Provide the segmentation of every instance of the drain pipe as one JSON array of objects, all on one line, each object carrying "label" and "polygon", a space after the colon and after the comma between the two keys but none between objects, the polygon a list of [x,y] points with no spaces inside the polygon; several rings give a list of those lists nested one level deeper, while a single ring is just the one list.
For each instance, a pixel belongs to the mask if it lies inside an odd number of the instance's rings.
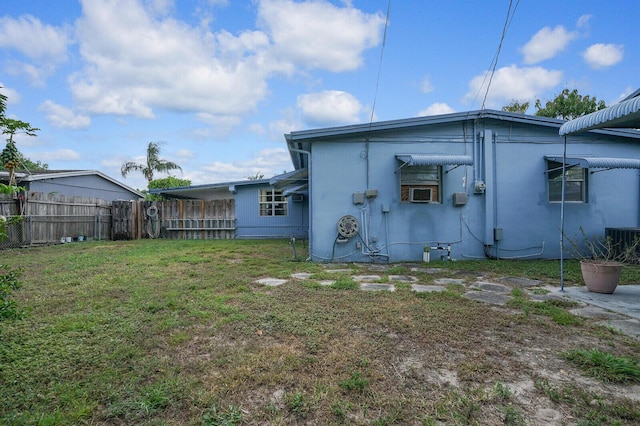
[{"label": "drain pipe", "polygon": [[312,248],[312,217],[313,213],[312,204],[312,190],[311,186],[312,169],[311,152],[299,148],[295,148],[292,140],[287,140],[288,146],[290,152],[294,152],[306,155],[308,159],[307,163],[308,173],[308,229],[309,251],[309,256],[307,260],[311,260]]}]

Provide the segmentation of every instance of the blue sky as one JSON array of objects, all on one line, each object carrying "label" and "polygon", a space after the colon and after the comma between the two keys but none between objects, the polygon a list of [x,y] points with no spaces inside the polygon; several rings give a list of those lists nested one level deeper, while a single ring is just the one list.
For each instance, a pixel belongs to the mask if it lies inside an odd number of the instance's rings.
[{"label": "blue sky", "polygon": [[[127,161],[143,162],[147,142],[161,142],[161,156],[183,166],[175,175],[199,184],[239,180],[258,173],[268,177],[292,169],[283,134],[298,130],[378,121],[490,108],[498,109],[514,100],[531,102],[531,114],[535,99],[550,100],[567,87],[613,104],[639,87],[640,39],[637,29],[640,3],[626,0],[493,0],[489,1],[365,0],[57,0],[2,0],[0,7],[0,86],[9,99],[7,114],[41,129],[36,137],[17,137],[18,149],[31,159],[48,163],[50,169],[97,169],[136,189],[147,187],[142,174],[120,175],[120,166]],[[499,54],[498,49],[507,17],[509,21]],[[498,53],[489,91],[485,88]]]}]

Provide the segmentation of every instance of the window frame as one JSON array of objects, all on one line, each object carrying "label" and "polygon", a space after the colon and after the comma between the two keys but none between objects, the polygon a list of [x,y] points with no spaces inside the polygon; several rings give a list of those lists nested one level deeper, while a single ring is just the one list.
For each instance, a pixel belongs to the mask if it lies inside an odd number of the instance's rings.
[{"label": "window frame", "polygon": [[[588,168],[581,167],[578,165],[565,165],[565,173],[566,177],[565,184],[565,203],[588,203]],[[547,160],[546,180],[547,186],[547,201],[550,203],[562,203],[562,162],[558,162],[551,160]],[[568,187],[579,185],[579,191],[567,191]],[[567,197],[567,194],[579,194],[579,198],[575,198],[571,196]],[[552,186],[558,187],[552,190]]]},{"label": "window frame", "polygon": [[[406,164],[400,167],[399,174],[399,183],[400,203],[421,204],[442,204],[442,191],[443,169],[441,165],[408,165]],[[411,194],[413,189],[431,189],[431,201],[411,200]]]},{"label": "window frame", "polygon": [[288,216],[289,209],[288,206],[288,198],[284,195],[282,190],[278,190],[273,188],[261,189],[258,192],[258,208],[260,217],[284,217]]}]

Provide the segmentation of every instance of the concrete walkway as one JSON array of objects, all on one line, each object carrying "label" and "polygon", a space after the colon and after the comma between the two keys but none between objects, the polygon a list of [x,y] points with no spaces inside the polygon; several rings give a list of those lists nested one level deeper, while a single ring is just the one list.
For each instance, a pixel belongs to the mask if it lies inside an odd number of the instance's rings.
[{"label": "concrete walkway", "polygon": [[[640,340],[640,285],[619,285],[613,294],[603,294],[590,292],[584,286],[576,287],[565,287],[564,291],[554,286],[541,286],[542,282],[518,277],[504,277],[494,281],[484,281],[478,277],[467,282],[463,279],[442,278],[434,280],[434,285],[424,285],[419,283],[417,278],[409,275],[388,275],[389,282],[382,282],[381,275],[371,274],[369,275],[351,275],[352,279],[359,284],[360,289],[364,291],[396,291],[396,284],[401,283],[409,284],[413,292],[435,292],[444,291],[449,284],[462,285],[465,289],[462,297],[493,305],[504,306],[511,297],[511,288],[516,287],[525,289],[533,299],[544,300],[551,298],[563,298],[578,302],[579,306],[570,310],[574,315],[596,319],[599,324],[609,327]],[[287,283],[287,279],[263,278],[255,282],[268,286],[277,286]],[[306,273],[295,273],[290,276],[295,280],[306,280],[311,278],[312,274]],[[542,287],[549,292],[545,295],[540,296],[527,290]],[[326,269],[325,272],[348,273],[350,269]],[[334,280],[322,280],[320,285],[332,285]],[[415,272],[427,272],[416,268]],[[440,270],[434,270],[426,273],[436,273]]]},{"label": "concrete walkway", "polygon": [[610,327],[622,333],[636,338],[640,340],[640,285],[619,285],[613,294],[603,294],[590,292],[584,287],[565,287],[564,292],[558,289],[555,289],[558,295],[584,304],[583,307],[571,310],[574,314],[587,317],[601,319],[598,323],[605,326]]}]

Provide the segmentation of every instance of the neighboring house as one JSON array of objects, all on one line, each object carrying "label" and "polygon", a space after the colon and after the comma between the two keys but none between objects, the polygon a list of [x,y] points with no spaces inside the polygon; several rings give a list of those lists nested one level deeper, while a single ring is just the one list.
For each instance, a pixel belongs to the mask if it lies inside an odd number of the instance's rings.
[{"label": "neighboring house", "polygon": [[234,199],[236,223],[235,238],[307,238],[308,226],[308,211],[303,188],[296,192],[286,192],[279,188],[284,183],[292,186],[297,180],[297,173],[288,173],[269,179],[250,180],[164,189],[159,189],[148,191],[153,194],[160,194],[168,198],[211,200]]},{"label": "neighboring house", "polygon": [[[566,210],[564,228],[567,235],[577,235],[581,226],[587,233],[603,235],[606,227],[638,227],[640,219],[640,174],[636,169],[640,169],[640,132],[635,130],[601,129],[575,134],[565,139],[558,134],[562,120],[490,110],[468,112],[294,132],[285,136],[294,166],[300,177],[308,173],[309,233],[310,258],[315,261],[419,261],[428,250],[431,259],[534,258],[556,259],[560,257],[561,207]],[[566,177],[564,198],[562,188],[563,169]],[[299,182],[283,188],[295,190]]]},{"label": "neighboring house", "polygon": [[[143,194],[98,171],[92,170],[70,170],[66,171],[48,170],[41,171],[16,172],[17,185],[25,188],[26,192],[53,193],[61,195],[97,198],[109,201],[120,200],[136,200],[144,198]],[[0,182],[8,183],[8,172],[0,172]]]}]

